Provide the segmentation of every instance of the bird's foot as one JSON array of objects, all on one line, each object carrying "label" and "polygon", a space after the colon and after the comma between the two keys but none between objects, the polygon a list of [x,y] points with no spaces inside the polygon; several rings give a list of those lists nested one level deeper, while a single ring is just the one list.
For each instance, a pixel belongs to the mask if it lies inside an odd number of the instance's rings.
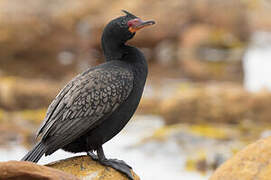
[{"label": "bird's foot", "polygon": [[116,170],[126,175],[130,180],[134,180],[133,176],[131,172],[131,166],[127,165],[123,160],[111,159],[103,159],[105,160],[100,160],[100,163],[103,165],[111,167]]},{"label": "bird's foot", "polygon": [[125,161],[116,159],[108,159],[111,161],[122,164],[130,168],[131,170],[132,168],[132,167],[128,165]]},{"label": "bird's foot", "polygon": [[91,151],[88,151],[87,154],[89,156],[93,159],[91,160],[98,161],[98,156]]}]

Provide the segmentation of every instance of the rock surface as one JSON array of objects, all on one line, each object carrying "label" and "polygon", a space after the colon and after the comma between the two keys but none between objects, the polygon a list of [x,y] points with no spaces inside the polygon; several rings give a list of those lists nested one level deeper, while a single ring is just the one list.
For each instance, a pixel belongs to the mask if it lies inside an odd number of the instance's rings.
[{"label": "rock surface", "polygon": [[0,162],[0,179],[3,180],[54,180],[80,180],[74,176],[56,169],[51,168],[35,164],[36,163],[28,162],[14,161],[11,161],[7,162]]},{"label": "rock surface", "polygon": [[271,176],[271,164],[270,160],[271,156],[271,137],[267,137],[269,138],[259,140],[256,142],[248,146],[239,152],[232,158],[225,163],[219,168],[215,172],[210,179],[211,180],[265,180],[269,180]]},{"label": "rock surface", "polygon": [[242,42],[232,35],[230,35],[225,31],[211,26],[203,23],[204,24],[198,24],[191,26],[188,30],[181,34],[181,39],[178,45],[178,59],[179,67],[188,78],[195,80],[224,80],[237,81],[241,82],[243,78],[242,72],[242,64],[240,60],[243,55],[244,48],[243,47]]},{"label": "rock surface", "polygon": [[[66,159],[51,163],[45,166],[39,165],[31,162],[13,161],[4,162],[0,162],[0,180],[39,180],[43,179],[50,180],[98,180],[104,179],[109,180],[127,180],[128,178],[124,175],[113,169],[108,167],[105,167],[96,162],[92,160],[87,156],[77,156],[79,157],[74,157]],[[141,179],[132,171],[135,180]]]},{"label": "rock surface", "polygon": [[[74,157],[48,164],[47,166],[50,167],[72,174],[82,180],[99,180],[103,179],[108,180],[125,180],[129,179],[126,176],[111,168],[103,166],[96,162],[92,160],[87,156],[76,156],[78,157]],[[134,180],[138,180],[140,179],[133,171],[132,173],[134,177]]]},{"label": "rock surface", "polygon": [[48,106],[49,104],[57,94],[61,87],[65,86],[65,83],[50,81],[43,80],[39,79],[27,79],[16,77],[0,77],[0,108],[3,109],[9,110],[32,109],[43,108]]},{"label": "rock surface", "polygon": [[270,119],[271,93],[263,91],[256,93],[251,93],[245,90],[242,86],[235,83],[211,83],[207,84],[195,83],[180,83],[175,85],[169,85],[169,83],[165,83],[167,88],[156,89],[152,92],[151,97],[145,98],[141,102],[138,112],[147,114],[152,113],[160,115],[164,118],[167,124],[172,124],[181,122],[192,123],[202,123],[206,122],[225,123],[239,123],[247,120],[257,122],[270,122]]}]

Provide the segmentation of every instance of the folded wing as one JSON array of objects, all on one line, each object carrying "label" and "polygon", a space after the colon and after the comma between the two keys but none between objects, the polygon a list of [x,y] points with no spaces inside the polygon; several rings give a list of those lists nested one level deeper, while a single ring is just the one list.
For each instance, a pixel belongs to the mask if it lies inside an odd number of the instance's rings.
[{"label": "folded wing", "polygon": [[53,143],[54,149],[60,148],[71,142],[102,122],[102,120],[109,116],[128,97],[133,87],[133,73],[127,69],[112,65],[110,68],[104,68],[102,67],[90,70],[77,76],[64,87],[49,107],[45,118],[39,130],[37,135],[41,137],[44,142],[49,141],[47,142]]}]

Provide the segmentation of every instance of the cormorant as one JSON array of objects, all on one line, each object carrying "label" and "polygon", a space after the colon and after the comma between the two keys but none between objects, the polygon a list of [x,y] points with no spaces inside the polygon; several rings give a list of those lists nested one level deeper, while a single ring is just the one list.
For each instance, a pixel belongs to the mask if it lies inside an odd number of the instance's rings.
[{"label": "cormorant", "polygon": [[[24,156],[22,160],[36,162],[41,158],[43,154],[49,155],[60,149],[70,152],[86,152],[92,159],[97,160],[102,164],[113,168],[125,174],[131,179],[133,179],[132,175],[130,171],[131,167],[121,160],[111,159],[106,159],[103,150],[102,145],[120,132],[130,119],[137,108],[142,95],[148,71],[147,63],[143,54],[139,49],[126,44],[127,41],[134,37],[137,30],[156,23],[153,21],[143,21],[135,15],[123,10],[126,15],[117,18],[108,23],[103,32],[101,42],[106,62],[95,67],[91,68],[75,77],[63,88],[50,105],[45,118],[37,134],[40,139],[38,143]],[[93,153],[96,151],[97,155]]]}]

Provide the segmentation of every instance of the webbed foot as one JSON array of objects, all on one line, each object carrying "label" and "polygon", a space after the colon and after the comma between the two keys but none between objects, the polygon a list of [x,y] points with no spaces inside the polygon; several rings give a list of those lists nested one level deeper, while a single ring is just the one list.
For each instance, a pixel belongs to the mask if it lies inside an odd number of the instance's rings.
[{"label": "webbed foot", "polygon": [[103,159],[98,161],[103,165],[111,167],[116,170],[126,175],[130,180],[134,180],[133,176],[131,172],[131,170],[132,168],[123,161],[122,160],[112,159]]},{"label": "webbed foot", "polygon": [[[97,152],[98,160],[102,165],[110,167],[126,175],[130,180],[134,180],[133,176],[131,172],[131,166],[127,165],[123,160],[111,159],[107,159],[104,154],[102,146],[100,146],[97,148]],[[92,157],[94,153],[92,151],[90,156]]]}]

